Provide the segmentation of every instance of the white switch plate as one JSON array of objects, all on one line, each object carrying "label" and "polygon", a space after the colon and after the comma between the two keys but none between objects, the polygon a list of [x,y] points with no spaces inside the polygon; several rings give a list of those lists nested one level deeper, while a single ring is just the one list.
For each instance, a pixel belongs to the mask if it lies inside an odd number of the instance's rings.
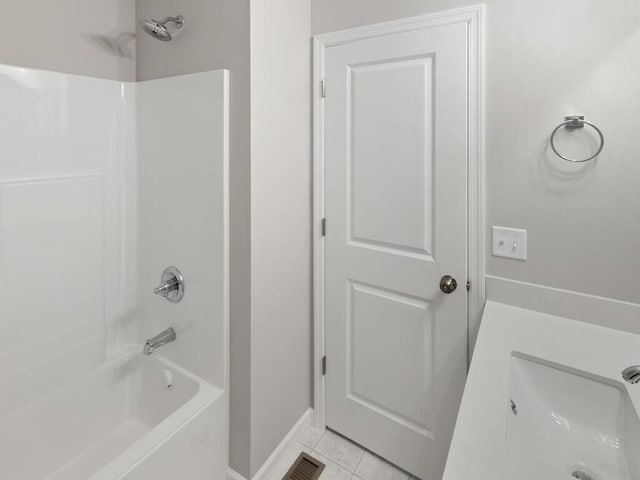
[{"label": "white switch plate", "polygon": [[527,230],[493,226],[492,229],[492,255],[494,256],[527,261]]}]

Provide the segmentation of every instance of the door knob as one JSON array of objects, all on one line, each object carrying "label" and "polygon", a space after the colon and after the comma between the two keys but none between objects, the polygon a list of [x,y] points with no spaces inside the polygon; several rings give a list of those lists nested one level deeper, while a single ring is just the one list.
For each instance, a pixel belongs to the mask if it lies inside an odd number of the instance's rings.
[{"label": "door knob", "polygon": [[441,278],[440,285],[440,289],[444,294],[449,294],[455,291],[457,287],[457,281],[451,275],[446,275]]}]

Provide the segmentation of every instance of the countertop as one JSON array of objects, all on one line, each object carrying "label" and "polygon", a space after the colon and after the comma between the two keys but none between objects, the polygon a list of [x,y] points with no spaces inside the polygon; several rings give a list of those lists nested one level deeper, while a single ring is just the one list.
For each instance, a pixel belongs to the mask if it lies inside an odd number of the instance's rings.
[{"label": "countertop", "polygon": [[506,436],[511,357],[513,353],[519,353],[601,377],[627,391],[637,413],[640,412],[640,385],[629,385],[621,379],[621,371],[629,365],[640,365],[640,336],[616,330],[493,302],[487,302],[444,473],[443,480],[520,480],[524,479],[567,480],[567,475],[554,474],[517,463],[507,456]]}]

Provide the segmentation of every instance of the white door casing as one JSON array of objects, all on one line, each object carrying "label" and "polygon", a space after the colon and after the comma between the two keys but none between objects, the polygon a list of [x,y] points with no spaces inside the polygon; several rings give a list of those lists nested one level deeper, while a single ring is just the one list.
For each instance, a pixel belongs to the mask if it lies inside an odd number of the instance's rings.
[{"label": "white door casing", "polygon": [[[481,10],[476,7],[443,15],[424,17],[316,38],[316,80],[326,80],[326,99],[316,102],[315,143],[316,223],[327,216],[327,237],[317,227],[315,245],[316,425],[327,425],[425,480],[440,477],[466,376],[468,339],[467,309],[475,318],[483,294],[480,280],[468,306],[465,283],[478,277],[483,265],[474,255],[479,247],[482,203],[470,207],[469,196],[479,195],[480,130],[474,117],[479,114],[478,95],[470,88],[478,70],[471,41]],[[458,289],[448,296],[439,290],[440,278],[448,273],[458,280]],[[321,358],[326,352],[328,368],[326,379],[321,376]]]}]

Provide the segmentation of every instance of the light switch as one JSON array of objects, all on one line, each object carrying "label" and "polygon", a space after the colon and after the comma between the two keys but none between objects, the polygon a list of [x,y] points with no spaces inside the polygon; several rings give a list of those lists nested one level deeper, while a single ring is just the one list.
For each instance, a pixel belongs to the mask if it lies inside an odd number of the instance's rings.
[{"label": "light switch", "polygon": [[526,261],[527,259],[527,230],[509,228],[492,226],[492,256],[502,257]]}]

